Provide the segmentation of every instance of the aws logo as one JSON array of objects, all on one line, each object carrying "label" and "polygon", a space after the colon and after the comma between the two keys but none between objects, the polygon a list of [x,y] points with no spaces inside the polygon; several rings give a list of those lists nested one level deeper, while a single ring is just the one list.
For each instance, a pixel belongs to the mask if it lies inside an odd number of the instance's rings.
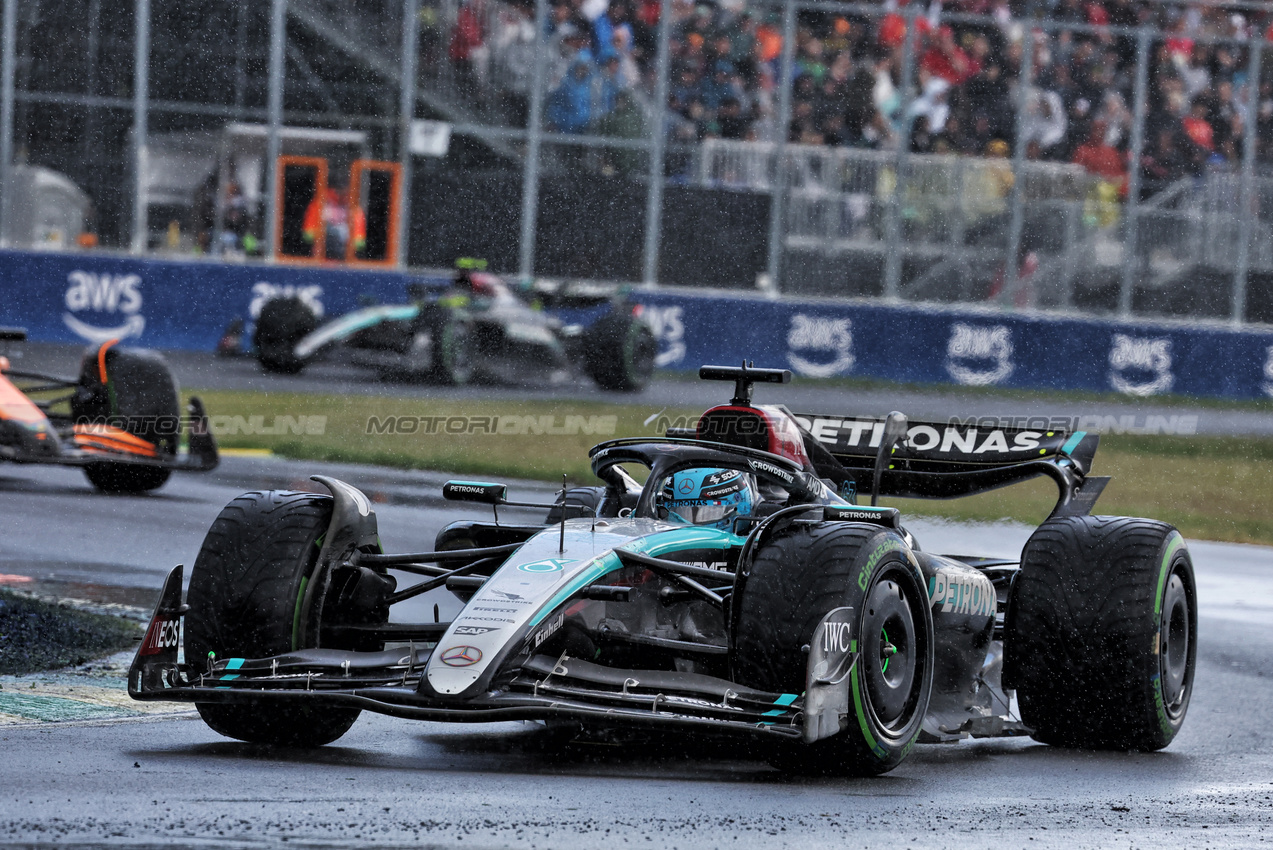
[{"label": "aws logo", "polygon": [[1273,398],[1273,346],[1266,347],[1266,359],[1263,368],[1264,381],[1262,386],[1265,394]]},{"label": "aws logo", "polygon": [[1138,338],[1119,333],[1114,333],[1109,358],[1110,371],[1109,376],[1110,384],[1116,391],[1135,396],[1150,396],[1169,391],[1173,385],[1171,340],[1165,337],[1151,338]]},{"label": "aws logo", "polygon": [[822,378],[848,373],[856,363],[853,348],[852,324],[850,318],[832,318],[794,314],[790,324],[787,338],[789,362],[798,373],[804,376]]},{"label": "aws logo", "polygon": [[685,334],[683,308],[679,306],[663,307],[648,305],[641,305],[640,317],[648,323],[659,344],[659,349],[654,362],[656,367],[665,368],[683,360],[686,354]]},{"label": "aws logo", "polygon": [[981,386],[998,384],[1009,376],[1014,368],[1012,361],[1013,349],[1009,327],[1001,325],[983,327],[957,322],[953,325],[947,348],[946,369],[960,385]]},{"label": "aws logo", "polygon": [[260,280],[252,286],[252,298],[249,304],[249,315],[254,320],[258,318],[265,303],[275,299],[297,298],[317,317],[321,319],[324,315],[324,306],[322,302],[323,287],[319,285],[304,285],[276,284]]},{"label": "aws logo", "polygon": [[114,339],[138,337],[143,333],[146,324],[141,312],[144,303],[141,290],[142,278],[134,273],[117,275],[76,270],[68,274],[68,287],[63,298],[66,311],[63,316],[64,324],[80,337],[90,342],[99,344]]}]

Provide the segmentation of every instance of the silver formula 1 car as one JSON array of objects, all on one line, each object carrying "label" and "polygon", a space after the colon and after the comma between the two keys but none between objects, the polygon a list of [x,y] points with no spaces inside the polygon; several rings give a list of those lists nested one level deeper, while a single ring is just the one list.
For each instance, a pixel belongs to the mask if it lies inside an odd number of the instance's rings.
[{"label": "silver formula 1 car", "polygon": [[[694,427],[661,438],[611,440],[590,451],[598,486],[564,489],[540,526],[464,520],[443,528],[432,552],[386,554],[368,498],[348,483],[316,476],[331,495],[255,491],[232,501],[213,524],[195,564],[183,605],[181,567],[173,570],[130,673],[129,692],[139,700],[191,700],[214,731],[249,742],[314,746],[340,738],[363,709],[411,719],[466,722],[524,719],[566,721],[588,731],[644,727],[680,734],[741,735],[783,769],[870,775],[899,766],[917,742],[1022,734],[1061,746],[1152,750],[1168,745],[1182,725],[1192,689],[1197,605],[1191,561],[1179,533],[1160,521],[1088,515],[1107,479],[1089,474],[1098,437],[1078,432],[909,423],[900,413],[881,419],[811,416],[751,403],[753,382],[786,382],[790,372],[705,366],[701,377],[736,382],[733,400],[705,412]],[[930,553],[906,530],[897,509],[875,506],[877,495],[948,497],[978,492],[1042,475],[1058,484],[1059,501],[1016,561]],[[393,604],[443,586],[465,602],[450,622],[390,623]],[[512,505],[500,483],[452,481],[442,495],[492,506]],[[398,587],[390,568],[420,577],[410,587]]]},{"label": "silver formula 1 car", "polygon": [[[639,393],[652,377],[658,344],[648,324],[641,319],[642,308],[621,294],[597,294],[569,288],[524,289],[511,286],[496,276],[464,266],[446,286],[410,285],[408,304],[367,306],[322,323],[300,298],[276,298],[263,305],[251,338],[260,366],[270,372],[297,373],[316,360],[326,359],[369,370],[386,379],[423,380],[454,387],[476,381],[518,384],[549,384],[573,374],[590,378],[602,390]],[[562,313],[582,313],[585,321],[563,321]]]}]

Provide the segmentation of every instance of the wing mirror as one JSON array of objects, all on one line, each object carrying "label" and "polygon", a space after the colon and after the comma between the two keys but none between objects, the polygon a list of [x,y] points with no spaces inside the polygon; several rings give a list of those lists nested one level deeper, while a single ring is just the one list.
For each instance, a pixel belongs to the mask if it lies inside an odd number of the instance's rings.
[{"label": "wing mirror", "polygon": [[442,490],[442,495],[444,499],[456,501],[464,501],[495,505],[500,505],[506,503],[507,485],[498,483],[461,481],[454,480],[444,483]]}]

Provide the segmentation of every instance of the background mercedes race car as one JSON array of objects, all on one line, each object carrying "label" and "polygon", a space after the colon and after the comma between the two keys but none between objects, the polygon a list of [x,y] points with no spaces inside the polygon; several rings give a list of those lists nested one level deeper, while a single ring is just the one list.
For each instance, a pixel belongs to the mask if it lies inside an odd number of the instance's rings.
[{"label": "background mercedes race car", "polygon": [[[652,373],[657,344],[650,327],[640,319],[640,307],[620,297],[582,293],[574,290],[515,290],[496,276],[462,267],[448,287],[412,285],[409,304],[365,307],[321,325],[312,309],[299,298],[277,298],[263,304],[252,339],[259,362],[268,371],[294,373],[324,354],[374,371],[386,378],[423,379],[458,386],[476,379],[509,383],[550,381],[579,370],[605,390],[636,391],[644,389]],[[589,324],[568,324],[553,312],[564,310],[585,314],[602,314]]]},{"label": "background mercedes race car", "polygon": [[[599,486],[564,490],[541,526],[462,520],[440,531],[433,553],[384,554],[367,496],[344,482],[316,476],[332,495],[255,491],[232,501],[214,523],[195,564],[184,606],[181,567],[172,570],[128,682],[135,699],[192,701],[214,731],[250,742],[317,746],[340,738],[363,709],[406,718],[463,722],[562,718],[588,729],[645,726],[687,734],[735,734],[765,743],[758,751],[786,770],[879,774],[900,765],[917,741],[1023,734],[1061,746],[1154,750],[1168,745],[1182,725],[1190,697],[1195,660],[1196,597],[1190,557],[1178,532],[1160,521],[1087,515],[1107,479],[1088,475],[1098,437],[1081,433],[910,424],[897,412],[883,419],[807,416],[751,403],[752,383],[788,381],[788,371],[704,366],[702,377],[736,381],[732,403],[707,410],[693,430],[659,439],[618,439],[590,451]],[[1016,561],[926,552],[901,523],[898,510],[875,506],[876,495],[947,497],[977,492],[1043,475],[1058,484],[1059,500]],[[442,586],[466,603],[453,622],[391,623],[390,606]],[[444,497],[508,506],[503,484],[450,482]],[[760,496],[747,511],[691,513],[725,504],[724,485],[740,473]],[[687,509],[670,485],[696,473],[703,489]],[[869,492],[872,505],[855,505],[838,495]],[[421,577],[400,589],[389,568]]]},{"label": "background mercedes race car", "polygon": [[[200,400],[192,396],[182,417],[177,383],[162,357],[152,352],[118,347],[115,340],[90,348],[84,355],[78,378],[62,378],[12,369],[8,359],[0,356],[0,460],[81,466],[91,483],[101,490],[113,492],[141,492],[156,489],[166,482],[172,470],[210,471],[218,465],[218,452]],[[25,340],[24,330],[0,328],[0,342],[10,343]],[[187,430],[188,452],[179,451],[183,424]]]}]

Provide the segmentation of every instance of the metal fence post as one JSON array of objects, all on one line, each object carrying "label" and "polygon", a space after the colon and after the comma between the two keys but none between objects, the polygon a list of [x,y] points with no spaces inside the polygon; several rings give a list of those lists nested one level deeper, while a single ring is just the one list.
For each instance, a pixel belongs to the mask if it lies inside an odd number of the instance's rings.
[{"label": "metal fence post", "polygon": [[534,272],[535,247],[539,186],[539,167],[542,132],[542,113],[544,97],[544,55],[548,49],[545,39],[547,24],[547,0],[535,0],[535,23],[536,39],[533,62],[527,133],[527,146],[523,171],[521,226],[519,250],[519,275],[524,280],[532,279]]},{"label": "metal fence post", "polygon": [[1242,324],[1245,320],[1250,252],[1250,245],[1257,216],[1253,201],[1254,167],[1263,39],[1257,38],[1252,41],[1249,61],[1248,82],[1247,115],[1244,127],[1244,148],[1241,175],[1241,193],[1239,226],[1240,234],[1234,276],[1230,319],[1233,324]]},{"label": "metal fence post", "polygon": [[670,54],[671,4],[663,1],[660,5],[660,13],[656,60],[657,64],[652,123],[649,152],[650,156],[644,243],[643,281],[646,286],[656,286],[658,277],[662,203],[663,198],[667,121],[667,107]]},{"label": "metal fence post", "polygon": [[247,35],[247,16],[251,8],[246,4],[239,4],[236,9],[236,34],[234,102],[236,107],[242,109],[245,104],[248,80],[245,50]]},{"label": "metal fence post", "polygon": [[913,91],[917,50],[917,4],[910,4],[904,11],[906,23],[906,37],[904,41],[902,61],[903,65],[900,98],[901,126],[894,163],[894,187],[887,212],[886,227],[886,249],[883,294],[885,300],[893,301],[898,300],[903,262],[901,242],[902,238],[902,205],[907,182],[907,172],[910,150],[912,121],[909,112],[914,100]]},{"label": "metal fence post", "polygon": [[280,138],[282,123],[286,10],[286,0],[273,0],[272,10],[268,98],[268,121],[266,179],[264,188],[266,224],[266,259],[273,260],[276,256],[276,246],[279,235],[276,190],[279,181],[278,164],[281,149]]},{"label": "metal fence post", "polygon": [[410,147],[411,132],[415,109],[417,69],[416,65],[419,16],[419,0],[403,0],[403,27],[401,69],[399,145],[400,179],[399,213],[396,225],[397,266],[406,267],[409,259],[409,250],[413,157]]},{"label": "metal fence post", "polygon": [[1148,63],[1151,46],[1150,31],[1141,27],[1138,37],[1137,58],[1130,160],[1128,202],[1125,214],[1125,234],[1123,244],[1122,271],[1119,300],[1118,314],[1123,317],[1131,316],[1133,289],[1135,277],[1141,178],[1141,161],[1144,144],[1144,125],[1147,114]]},{"label": "metal fence post", "polygon": [[0,247],[8,247],[7,229],[10,224],[8,214],[12,192],[15,85],[16,53],[16,9],[18,0],[4,0],[3,17],[3,57],[0,61]]},{"label": "metal fence post", "polygon": [[132,151],[134,194],[131,245],[131,253],[142,253],[148,248],[148,202],[144,184],[146,177],[148,151],[147,134],[149,52],[150,32],[150,0],[135,0],[135,35]]},{"label": "metal fence post", "polygon": [[1013,307],[1023,284],[1020,275],[1020,248],[1024,217],[1024,166],[1026,154],[1025,132],[1030,90],[1033,80],[1034,46],[1032,19],[1027,18],[1024,28],[1022,51],[1022,63],[1017,86],[1015,135],[1012,165],[1013,182],[1010,194],[1010,223],[1004,263],[1003,279],[1000,300],[1002,306]]},{"label": "metal fence post", "polygon": [[784,0],[782,47],[779,76],[779,108],[777,118],[777,137],[774,147],[774,177],[771,187],[770,219],[769,223],[767,272],[770,281],[771,291],[782,291],[781,279],[783,250],[783,236],[785,232],[785,204],[787,188],[785,163],[787,142],[790,129],[793,81],[796,10],[794,0]]}]

